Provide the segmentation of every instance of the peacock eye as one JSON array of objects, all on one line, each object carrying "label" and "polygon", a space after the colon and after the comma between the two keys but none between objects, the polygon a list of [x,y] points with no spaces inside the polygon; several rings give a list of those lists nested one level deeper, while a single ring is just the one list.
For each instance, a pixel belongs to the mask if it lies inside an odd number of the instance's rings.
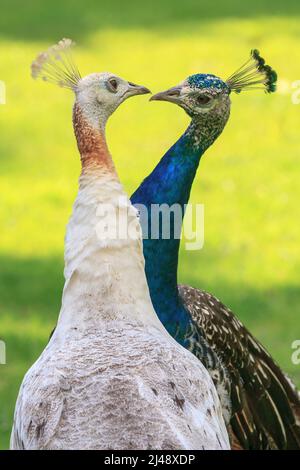
[{"label": "peacock eye", "polygon": [[197,103],[201,105],[203,105],[207,104],[211,101],[211,97],[207,95],[199,95],[197,98]]},{"label": "peacock eye", "polygon": [[112,78],[108,80],[107,85],[108,90],[114,93],[116,93],[118,88],[118,83],[116,79],[114,78]]}]

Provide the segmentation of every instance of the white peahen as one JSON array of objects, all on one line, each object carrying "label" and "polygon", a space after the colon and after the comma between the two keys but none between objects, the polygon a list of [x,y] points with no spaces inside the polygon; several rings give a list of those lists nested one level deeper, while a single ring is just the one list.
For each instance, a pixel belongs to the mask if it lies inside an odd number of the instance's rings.
[{"label": "white peahen", "polygon": [[[105,126],[108,118],[124,100],[131,96],[147,93],[147,89],[124,80],[110,73],[95,73],[82,78],[69,56],[70,40],[64,40],[38,57],[32,66],[33,75],[74,90],[75,96],[73,123],[82,165],[78,193],[67,229],[65,244],[65,285],[57,327],[49,343],[37,361],[26,374],[20,390],[16,406],[11,442],[11,449],[229,449],[229,443],[217,394],[210,376],[202,365],[192,354],[176,343],[163,327],[153,309],[144,270],[141,235],[136,211],[131,204],[121,185],[106,143]],[[128,228],[121,234],[117,227],[120,220],[128,220]]]}]

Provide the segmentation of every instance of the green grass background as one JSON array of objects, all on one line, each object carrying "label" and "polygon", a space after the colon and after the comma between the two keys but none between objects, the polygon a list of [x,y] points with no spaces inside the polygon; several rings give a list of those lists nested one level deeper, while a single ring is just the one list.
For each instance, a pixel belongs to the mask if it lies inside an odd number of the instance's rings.
[{"label": "green grass background", "polygon": [[[16,396],[24,373],[42,351],[59,312],[63,278],[63,239],[66,225],[76,193],[80,167],[71,124],[72,95],[68,92],[43,83],[34,83],[29,74],[30,62],[38,52],[62,37],[72,37],[78,44],[75,56],[82,73],[109,70],[125,78],[148,86],[155,92],[176,84],[192,72],[211,72],[225,78],[246,60],[251,48],[258,47],[278,73],[280,78],[278,94],[269,96],[257,91],[232,97],[232,114],[224,133],[204,157],[193,187],[192,201],[205,203],[205,246],[201,252],[181,251],[179,280],[211,291],[226,303],[264,344],[287,372],[300,384],[300,367],[291,363],[291,342],[300,337],[299,220],[300,187],[299,138],[300,107],[291,103],[291,83],[300,78],[300,6],[298,0],[249,1],[231,0],[212,2],[197,0],[108,1],[90,0],[80,1],[54,0],[50,2],[27,0],[2,0],[0,8],[0,77],[7,85],[7,104],[0,107],[0,228],[0,336],[7,344],[7,365],[0,365],[0,448],[7,448]],[[145,96],[125,102],[110,120],[108,128],[108,141],[122,180],[130,194],[185,128],[188,121],[182,110],[166,103],[148,103]]]}]

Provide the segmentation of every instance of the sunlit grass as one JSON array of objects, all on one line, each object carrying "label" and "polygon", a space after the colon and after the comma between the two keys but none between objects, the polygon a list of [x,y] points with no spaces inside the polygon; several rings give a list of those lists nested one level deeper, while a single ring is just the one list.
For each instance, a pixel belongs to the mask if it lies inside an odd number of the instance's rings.
[{"label": "sunlit grass", "polygon": [[[149,86],[154,92],[176,84],[192,72],[212,72],[225,78],[246,59],[252,47],[259,47],[287,86],[286,91],[270,96],[257,92],[232,97],[232,115],[224,133],[203,158],[192,193],[192,201],[205,203],[205,247],[200,253],[181,251],[180,280],[213,292],[229,305],[262,341],[286,370],[300,383],[300,368],[291,363],[291,342],[300,335],[299,226],[299,106],[292,105],[290,83],[300,78],[298,55],[300,43],[300,17],[216,18],[199,22],[192,16],[174,27],[171,22],[153,29],[133,24],[126,29],[114,27],[90,30],[78,46],[75,55],[83,74],[95,71],[110,70],[130,80]],[[0,367],[0,448],[7,448],[16,394],[24,373],[39,354],[47,340],[58,313],[62,286],[63,242],[65,227],[76,192],[79,160],[71,126],[72,95],[68,92],[43,83],[33,82],[29,74],[30,62],[40,50],[49,45],[47,41],[24,41],[8,36],[0,41],[0,79],[7,83],[7,104],[0,107],[0,179],[1,195],[0,218],[0,337],[7,342],[8,364]],[[165,103],[148,103],[146,96],[127,101],[116,113],[108,125],[108,141],[121,178],[128,192],[132,192],[184,129],[188,121],[182,110]]]}]

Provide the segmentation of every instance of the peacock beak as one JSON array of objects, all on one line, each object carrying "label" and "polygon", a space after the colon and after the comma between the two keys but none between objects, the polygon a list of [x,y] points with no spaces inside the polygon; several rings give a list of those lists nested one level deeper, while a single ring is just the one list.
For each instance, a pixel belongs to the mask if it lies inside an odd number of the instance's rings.
[{"label": "peacock beak", "polygon": [[150,101],[156,100],[159,101],[167,101],[175,103],[178,103],[180,100],[180,96],[182,87],[180,86],[176,86],[165,91],[157,93],[150,98]]}]

